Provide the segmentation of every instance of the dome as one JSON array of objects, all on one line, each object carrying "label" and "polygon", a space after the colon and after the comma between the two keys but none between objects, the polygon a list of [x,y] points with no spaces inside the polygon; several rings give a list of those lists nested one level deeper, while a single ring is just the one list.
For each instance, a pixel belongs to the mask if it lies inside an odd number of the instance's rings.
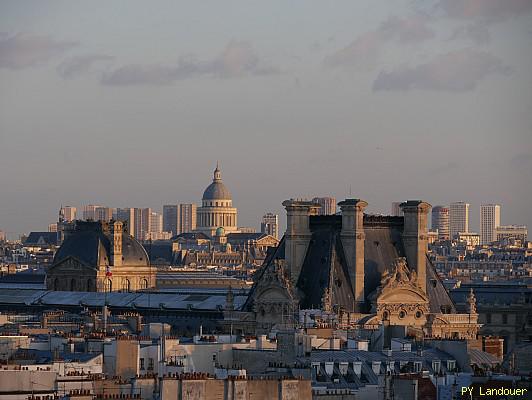
[{"label": "dome", "polygon": [[[67,237],[57,252],[54,258],[54,264],[59,262],[68,257],[74,257],[84,264],[91,266],[95,266],[99,264],[109,262],[111,249],[111,237],[109,233],[102,230],[101,225],[97,222],[86,222],[82,224],[78,223],[82,227],[74,231]],[[122,234],[122,266],[149,266],[148,256],[144,248],[141,243],[124,231]],[[90,224],[95,226],[88,226]]]},{"label": "dome", "polygon": [[221,179],[221,172],[217,166],[214,172],[213,182],[206,188],[203,194],[202,200],[232,200],[231,194],[229,190],[223,183]]},{"label": "dome", "polygon": [[220,237],[225,235],[225,229],[222,227],[218,227],[216,230],[216,236]]}]

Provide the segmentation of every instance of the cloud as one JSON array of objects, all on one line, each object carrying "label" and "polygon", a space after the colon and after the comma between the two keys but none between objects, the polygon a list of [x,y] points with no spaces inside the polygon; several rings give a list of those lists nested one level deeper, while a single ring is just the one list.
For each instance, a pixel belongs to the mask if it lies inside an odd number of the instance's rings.
[{"label": "cloud", "polygon": [[443,11],[446,16],[455,18],[472,19],[479,18],[490,21],[500,21],[509,18],[515,17],[532,11],[532,1],[528,0],[439,0],[437,4],[437,8]]},{"label": "cloud", "polygon": [[61,55],[78,44],[74,42],[55,41],[50,37],[19,33],[13,36],[4,35],[0,35],[0,68],[5,68],[14,70],[19,69],[36,66],[44,63],[55,56]]},{"label": "cloud", "polygon": [[401,18],[393,16],[382,22],[376,30],[366,32],[357,38],[348,46],[334,53],[325,59],[326,65],[333,66],[367,66],[373,64],[377,59],[382,50],[383,46],[390,42],[394,41],[398,43],[408,44],[417,43],[430,39],[434,37],[434,33],[426,24],[425,18],[418,15],[412,15],[407,17]]},{"label": "cloud", "polygon": [[159,65],[126,65],[112,71],[104,74],[102,78],[102,83],[106,85],[126,86],[129,85],[165,85],[174,82],[178,77],[179,68]]},{"label": "cloud", "polygon": [[97,54],[86,55],[73,57],[66,60],[60,64],[57,68],[58,73],[65,79],[70,78],[76,77],[84,73],[88,72],[95,63],[102,61],[108,61],[113,59],[112,56]]},{"label": "cloud", "polygon": [[526,170],[530,168],[532,165],[532,153],[520,153],[511,158],[510,163],[514,169],[522,169]]},{"label": "cloud", "polygon": [[146,65],[133,64],[124,66],[104,74],[101,82],[106,85],[126,86],[131,85],[167,85],[179,80],[187,79],[199,76],[207,76],[223,78],[235,78],[249,76],[269,75],[279,73],[277,68],[263,64],[249,43],[232,41],[226,47],[218,56],[211,60],[205,61],[199,61],[193,56],[182,56],[176,65],[162,65],[156,64]]},{"label": "cloud", "polygon": [[505,74],[509,73],[509,67],[504,65],[502,60],[488,53],[470,49],[462,49],[438,56],[428,63],[412,67],[403,67],[390,72],[380,72],[373,84],[373,91],[404,91],[416,89],[425,90],[459,92],[474,90],[480,81],[490,75],[497,74]]},{"label": "cloud", "polygon": [[380,25],[378,32],[382,35],[383,38],[389,40],[396,39],[400,42],[407,43],[414,43],[421,42],[434,37],[434,33],[431,29],[427,27],[425,18],[419,15],[413,15],[403,18],[395,17],[391,17]]},{"label": "cloud", "polygon": [[462,26],[455,29],[450,38],[450,40],[468,40],[478,45],[484,45],[488,44],[491,40],[491,36],[490,31],[486,23],[479,21],[478,22]]}]

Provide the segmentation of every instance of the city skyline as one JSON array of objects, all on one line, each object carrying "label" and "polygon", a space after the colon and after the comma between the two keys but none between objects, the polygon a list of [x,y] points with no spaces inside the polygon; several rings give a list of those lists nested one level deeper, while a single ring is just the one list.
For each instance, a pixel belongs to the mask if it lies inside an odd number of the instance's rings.
[{"label": "city skyline", "polygon": [[528,231],[532,224],[532,0],[335,0],[140,1],[5,0],[0,2],[0,351],[0,396],[16,400],[237,400],[324,400],[424,398],[450,399],[476,393],[518,397],[532,392],[532,242]]},{"label": "city skyline", "polygon": [[[463,199],[474,207],[487,201],[505,205],[505,222],[532,226],[532,216],[528,211],[532,190],[528,171],[532,169],[532,91],[522,89],[532,85],[529,24],[532,17],[531,3],[508,1],[503,6],[487,7],[481,2],[468,10],[450,7],[446,0],[435,0],[432,7],[409,1],[387,3],[340,1],[334,8],[318,2],[238,3],[238,14],[221,4],[202,5],[188,2],[168,2],[148,9],[142,2],[117,3],[103,7],[71,2],[3,3],[0,18],[4,32],[0,37],[0,145],[2,201],[0,205],[0,230],[22,233],[48,225],[61,203],[78,204],[89,203],[128,207],[159,207],[177,202],[198,203],[205,178],[219,159],[239,210],[239,225],[255,225],[266,210],[283,216],[281,203],[284,199],[327,195],[341,199],[359,197],[368,200],[372,212],[386,213],[393,199],[419,198],[436,205]],[[477,212],[471,214],[472,227],[479,225]],[[437,66],[445,67],[449,74],[437,74]],[[72,15],[84,15],[82,22]]]},{"label": "city skyline", "polygon": [[[164,209],[170,205],[164,203],[154,207],[117,207],[113,205],[95,205],[87,203],[83,203],[74,205],[65,203],[61,206],[66,209],[71,207],[78,210],[77,220],[88,220],[83,214],[84,207],[95,207],[99,209],[106,209],[114,215],[104,219],[106,221],[110,221],[115,214],[118,218],[118,212],[124,210],[141,210],[145,209],[157,214],[164,220]],[[465,202],[468,206],[468,232],[481,235],[481,217],[475,219],[475,214],[481,214],[483,206],[486,206],[486,202],[479,204],[472,204]],[[391,208],[381,210],[377,210],[373,207],[368,207],[367,213],[371,214],[396,216],[393,209],[402,202],[391,202]],[[45,226],[31,229],[26,232],[18,232],[8,231],[0,229],[11,240],[16,239],[32,231],[46,231]],[[262,228],[262,224],[264,216],[256,215],[254,221],[248,224],[238,224],[238,227],[250,227],[260,232]],[[286,219],[282,212],[279,215],[267,210],[263,212],[268,214],[272,213],[278,217],[279,221],[279,234],[281,238],[286,228]],[[504,218],[500,217],[500,226],[529,226],[519,221],[508,221]],[[432,205],[432,210],[444,208],[448,210],[453,201],[445,205],[437,202],[433,203],[428,202]],[[434,216],[431,211],[427,226],[431,229],[435,229],[434,222]],[[200,201],[189,203],[181,203],[177,205],[188,206],[193,205],[196,209],[202,203]],[[56,223],[56,220],[51,220],[47,223],[48,228]],[[314,201],[315,196],[300,199]],[[118,220],[124,220],[126,217],[119,217]],[[453,203],[462,203],[462,201],[457,201]],[[55,217],[60,214],[56,212]],[[346,196],[346,199],[353,197]],[[498,205],[502,210],[502,205]],[[478,209],[479,213],[474,211]],[[166,230],[162,229],[163,233]],[[343,200],[341,198],[338,202]],[[507,210],[505,208],[505,215]],[[501,216],[503,214],[499,211]],[[294,199],[295,197],[289,198]]]}]

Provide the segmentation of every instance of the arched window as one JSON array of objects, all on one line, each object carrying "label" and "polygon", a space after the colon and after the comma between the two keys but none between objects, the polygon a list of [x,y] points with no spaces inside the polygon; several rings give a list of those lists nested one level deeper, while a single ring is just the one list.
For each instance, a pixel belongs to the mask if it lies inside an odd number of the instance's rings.
[{"label": "arched window", "polygon": [[148,287],[148,283],[147,279],[141,279],[139,287],[141,288],[139,289],[147,289]]},{"label": "arched window", "polygon": [[122,283],[122,291],[127,292],[131,291],[130,290],[130,281],[128,279],[124,279]]},{"label": "arched window", "polygon": [[75,278],[72,278],[70,284],[70,291],[76,291],[76,282]]},{"label": "arched window", "polygon": [[93,283],[92,279],[88,279],[87,282],[87,291],[90,292],[95,291],[94,287],[94,283]]},{"label": "arched window", "polygon": [[53,289],[54,291],[58,291],[60,290],[59,279],[60,278],[55,278],[54,281],[53,285]]},{"label": "arched window", "polygon": [[111,292],[112,290],[112,281],[110,279],[106,279],[105,281],[105,285],[104,288],[105,292]]}]

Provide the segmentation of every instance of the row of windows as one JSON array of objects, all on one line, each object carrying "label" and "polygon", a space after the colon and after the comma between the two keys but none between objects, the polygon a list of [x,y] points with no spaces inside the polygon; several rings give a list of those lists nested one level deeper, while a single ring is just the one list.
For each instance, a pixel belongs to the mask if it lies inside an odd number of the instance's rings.
[{"label": "row of windows", "polygon": [[[62,290],[79,291],[86,291],[93,292],[97,290],[96,285],[94,279],[88,279],[85,281],[74,278],[71,278],[67,286],[63,285],[63,281],[59,278],[55,278],[53,282],[53,290],[58,291]],[[121,284],[121,290],[127,292],[131,291],[131,284],[130,280],[126,278],[122,280]],[[113,291],[113,281],[109,278],[104,281],[104,285],[103,289],[108,292]],[[148,281],[146,278],[142,278],[139,282],[139,289],[148,289]]]},{"label": "row of windows", "polygon": [[206,206],[215,207],[231,207],[231,202],[229,201],[224,202],[222,201],[214,201],[216,202],[211,201],[207,202],[208,201],[204,201],[203,204],[203,206],[208,207]]},{"label": "row of windows", "polygon": [[[131,289],[131,284],[130,280],[126,278],[122,280],[122,283],[121,290],[125,292],[129,292]],[[106,279],[104,288],[106,292],[111,292],[113,289],[113,283],[111,279]],[[147,289],[148,287],[148,280],[144,278],[142,278],[139,283],[139,288],[140,290]]]}]

